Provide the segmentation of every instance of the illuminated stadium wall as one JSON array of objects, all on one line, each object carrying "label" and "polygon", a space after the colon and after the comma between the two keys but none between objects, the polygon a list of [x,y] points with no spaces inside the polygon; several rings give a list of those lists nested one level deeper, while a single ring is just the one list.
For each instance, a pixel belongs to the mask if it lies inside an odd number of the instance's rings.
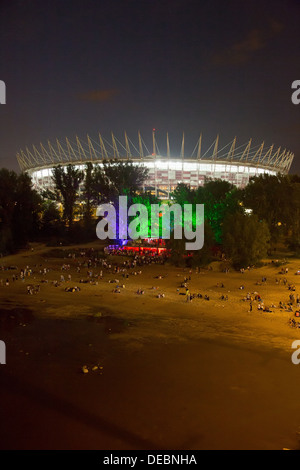
[{"label": "illuminated stadium wall", "polygon": [[218,137],[203,154],[202,151],[202,137],[201,135],[191,155],[185,155],[183,134],[180,154],[176,156],[170,154],[169,138],[167,134],[166,151],[164,155],[160,152],[153,131],[152,136],[152,151],[150,152],[139,134],[136,146],[125,134],[125,143],[120,142],[112,133],[112,141],[108,142],[99,135],[99,140],[95,141],[88,136],[86,142],[76,137],[75,142],[70,142],[68,138],[63,144],[57,140],[54,146],[49,141],[46,147],[42,143],[38,149],[34,145],[32,150],[20,151],[17,155],[20,169],[27,172],[31,175],[34,187],[39,190],[52,187],[52,170],[54,166],[72,164],[84,170],[86,162],[90,162],[101,165],[102,160],[131,160],[135,165],[143,165],[149,169],[149,177],[145,184],[144,190],[149,190],[160,196],[168,197],[170,192],[174,190],[178,183],[183,182],[194,188],[204,184],[205,178],[220,178],[240,187],[246,186],[250,177],[266,173],[274,175],[278,173],[287,174],[291,166],[294,157],[293,153],[273,146],[266,149],[264,143],[252,147],[252,140],[243,145],[237,146],[236,138],[224,147],[220,148]]}]

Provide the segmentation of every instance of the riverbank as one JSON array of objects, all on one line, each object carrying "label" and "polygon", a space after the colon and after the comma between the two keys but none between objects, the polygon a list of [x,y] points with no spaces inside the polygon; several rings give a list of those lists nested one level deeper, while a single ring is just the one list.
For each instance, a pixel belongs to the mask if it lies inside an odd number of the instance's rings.
[{"label": "riverbank", "polygon": [[[89,279],[88,270],[99,273],[100,268],[83,266],[77,271],[78,258],[70,256],[73,248],[65,249],[66,258],[46,256],[50,249],[42,247],[32,252],[24,252],[5,259],[5,263],[19,268],[32,267],[30,282],[41,287],[36,295],[27,294],[28,277],[23,281],[12,281],[12,270],[9,285],[1,285],[1,338],[7,345],[7,364],[1,367],[1,448],[18,449],[266,449],[297,448],[300,419],[300,407],[298,393],[300,382],[299,367],[291,362],[291,343],[300,337],[300,330],[289,326],[290,312],[278,308],[279,301],[289,302],[289,284],[295,285],[295,293],[299,292],[298,260],[290,260],[287,274],[283,276],[273,264],[249,271],[223,273],[215,263],[209,271],[191,272],[165,265],[153,264],[128,270],[129,278],[113,271],[114,263],[122,263],[122,257],[111,258],[111,268],[103,268],[102,278],[95,282],[79,283]],[[258,302],[253,301],[253,310],[249,312],[249,301],[243,300],[248,293],[259,292],[265,304],[278,305],[269,313],[257,310]],[[187,303],[181,286],[186,277],[190,291],[202,295]],[[54,282],[60,280],[63,264],[71,266],[63,273],[66,280],[55,288]],[[65,292],[66,287],[81,286],[78,292]],[[112,280],[119,280],[120,293],[114,293],[116,285]],[[5,282],[9,271],[3,271],[1,276]],[[287,277],[287,284],[276,282]],[[228,295],[228,300],[221,300],[222,295]],[[88,263],[88,256],[80,260]],[[45,265],[48,271],[42,275]]]}]

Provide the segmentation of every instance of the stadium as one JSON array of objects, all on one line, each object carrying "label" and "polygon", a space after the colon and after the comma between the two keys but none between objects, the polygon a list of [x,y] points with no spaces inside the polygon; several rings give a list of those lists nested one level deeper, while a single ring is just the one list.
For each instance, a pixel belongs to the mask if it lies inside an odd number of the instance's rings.
[{"label": "stadium", "polygon": [[[206,178],[226,180],[238,187],[244,187],[249,181],[250,177],[266,173],[273,175],[278,173],[285,174],[289,172],[294,156],[292,152],[285,149],[270,147],[266,147],[264,142],[254,146],[251,139],[243,145],[238,145],[236,138],[224,146],[220,145],[219,136],[203,151],[202,133],[190,153],[185,150],[185,137],[184,132],[181,138],[180,152],[171,153],[168,132],[164,143],[157,142],[155,129],[152,130],[151,150],[149,151],[139,131],[135,144],[125,133],[121,142],[112,132],[110,142],[99,135],[96,141],[87,135],[86,140],[80,139],[76,136],[73,142],[67,138],[62,143],[57,138],[55,144],[48,142],[46,146],[41,143],[38,148],[33,145],[31,151],[27,148],[17,153],[17,158],[21,171],[25,171],[31,176],[35,189],[40,191],[52,187],[52,169],[59,165],[63,166],[71,164],[84,170],[85,164],[89,162],[101,165],[102,160],[128,160],[137,165],[142,165],[149,169],[149,176],[143,189],[151,192],[162,198],[168,198],[178,183],[185,183],[193,188],[203,185]],[[160,144],[164,145],[164,152],[159,150]]]}]

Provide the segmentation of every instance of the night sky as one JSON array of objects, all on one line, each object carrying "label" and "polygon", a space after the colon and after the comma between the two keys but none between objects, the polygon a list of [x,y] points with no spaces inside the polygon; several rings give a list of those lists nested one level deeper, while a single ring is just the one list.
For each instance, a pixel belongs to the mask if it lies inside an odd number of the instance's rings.
[{"label": "night sky", "polygon": [[0,106],[0,165],[18,171],[16,156],[18,149],[66,138],[86,138],[86,134],[97,140],[98,133],[110,140],[111,130],[119,140],[123,140],[124,130],[135,143],[139,129],[146,144],[151,148],[152,129],[156,128],[157,140],[165,142],[165,134],[169,131],[171,152],[180,154],[181,132],[185,131],[186,149],[192,151],[202,131],[203,146],[208,147],[219,133],[221,145],[226,144],[236,136],[238,144],[242,145],[252,138],[255,145],[261,143],[289,149],[296,154],[291,172],[300,172],[300,105],[291,104],[292,82],[300,79],[300,0],[269,1],[203,0],[121,0],[50,0],[32,1],[0,0],[0,79],[7,84],[7,104]]}]

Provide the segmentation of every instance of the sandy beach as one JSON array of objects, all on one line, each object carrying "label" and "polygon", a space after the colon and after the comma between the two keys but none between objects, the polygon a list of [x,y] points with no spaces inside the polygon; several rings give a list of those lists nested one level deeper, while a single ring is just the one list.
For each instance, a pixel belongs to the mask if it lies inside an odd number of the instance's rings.
[{"label": "sandy beach", "polygon": [[[300,367],[291,362],[292,342],[300,339],[300,329],[292,328],[288,322],[295,314],[279,307],[279,302],[288,303],[290,294],[298,295],[300,289],[299,260],[290,259],[286,265],[288,272],[284,274],[270,260],[261,268],[223,273],[219,262],[212,263],[211,270],[193,271],[168,265],[151,264],[127,269],[128,277],[113,269],[125,260],[119,256],[110,257],[111,268],[88,265],[89,256],[79,254],[92,248],[101,250],[101,245],[63,247],[54,249],[34,244],[33,249],[0,259],[1,266],[18,268],[0,271],[0,309],[0,339],[6,342],[7,365],[0,365],[0,394],[1,406],[0,447],[4,449],[276,449],[299,447],[300,416]],[[271,312],[257,310],[259,302],[254,300],[250,312],[248,300],[244,300],[248,293],[254,295],[259,294]],[[203,295],[186,303],[185,289],[181,286],[185,278],[191,293]],[[27,267],[33,271],[23,279],[13,280],[13,276]],[[40,286],[37,294],[28,294],[27,285]],[[68,288],[77,286],[80,290],[73,292],[65,292]],[[101,269],[103,275],[95,280]],[[120,285],[118,293],[112,292]],[[139,288],[144,294],[137,294]]]}]

